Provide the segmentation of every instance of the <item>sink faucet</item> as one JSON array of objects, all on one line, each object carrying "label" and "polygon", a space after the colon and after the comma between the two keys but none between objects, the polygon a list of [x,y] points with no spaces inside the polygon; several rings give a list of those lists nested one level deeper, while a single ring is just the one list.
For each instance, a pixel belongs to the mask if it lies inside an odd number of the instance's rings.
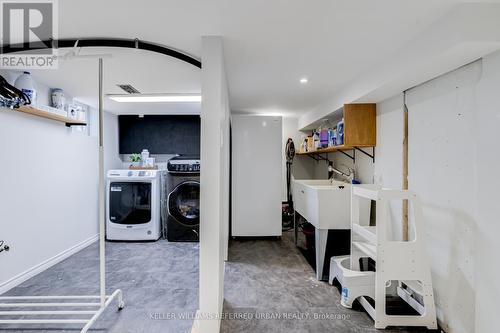
[{"label": "sink faucet", "polygon": [[[348,174],[345,173],[337,169],[331,164],[328,167],[328,171],[331,172],[335,173],[344,177],[351,183],[355,178],[355,169],[350,167],[347,167],[348,171]],[[329,180],[330,180],[330,183],[333,184],[334,178],[334,174],[332,174],[332,175]]]},{"label": "sink faucet", "polygon": [[352,183],[355,178],[356,178],[355,175],[355,169],[350,167],[348,167],[349,174],[348,177],[350,183]]}]

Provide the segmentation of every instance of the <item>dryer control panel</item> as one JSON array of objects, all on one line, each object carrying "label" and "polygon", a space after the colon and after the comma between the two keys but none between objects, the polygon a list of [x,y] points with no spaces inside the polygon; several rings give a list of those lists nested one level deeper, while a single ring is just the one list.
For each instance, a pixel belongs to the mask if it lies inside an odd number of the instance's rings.
[{"label": "dryer control panel", "polygon": [[139,179],[144,179],[142,178],[149,179],[158,178],[159,176],[159,171],[157,170],[130,170],[125,169],[121,170],[109,170],[107,175],[108,179],[122,178]]}]

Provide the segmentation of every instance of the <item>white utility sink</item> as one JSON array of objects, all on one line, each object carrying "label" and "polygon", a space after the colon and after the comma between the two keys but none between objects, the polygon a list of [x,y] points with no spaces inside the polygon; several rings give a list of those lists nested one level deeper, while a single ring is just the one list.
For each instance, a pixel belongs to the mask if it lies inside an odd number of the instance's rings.
[{"label": "white utility sink", "polygon": [[350,229],[350,212],[351,190],[351,184],[339,181],[321,180],[293,180],[293,193],[294,209],[310,223],[318,229]]}]

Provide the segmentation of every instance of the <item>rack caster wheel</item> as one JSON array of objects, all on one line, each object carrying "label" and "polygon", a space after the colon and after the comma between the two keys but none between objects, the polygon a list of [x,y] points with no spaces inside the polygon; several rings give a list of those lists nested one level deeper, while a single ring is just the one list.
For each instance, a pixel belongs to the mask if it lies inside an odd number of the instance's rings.
[{"label": "rack caster wheel", "polygon": [[125,301],[124,303],[123,301],[119,303],[118,306],[118,310],[121,311],[125,306]]}]

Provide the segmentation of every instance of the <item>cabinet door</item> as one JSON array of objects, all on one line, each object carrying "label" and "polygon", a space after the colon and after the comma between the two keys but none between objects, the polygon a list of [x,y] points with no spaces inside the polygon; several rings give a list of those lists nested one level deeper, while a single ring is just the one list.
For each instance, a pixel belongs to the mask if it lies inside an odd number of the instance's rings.
[{"label": "cabinet door", "polygon": [[344,135],[345,140],[344,144],[347,146],[376,146],[376,104],[346,104],[344,107],[344,120],[345,124]]}]

